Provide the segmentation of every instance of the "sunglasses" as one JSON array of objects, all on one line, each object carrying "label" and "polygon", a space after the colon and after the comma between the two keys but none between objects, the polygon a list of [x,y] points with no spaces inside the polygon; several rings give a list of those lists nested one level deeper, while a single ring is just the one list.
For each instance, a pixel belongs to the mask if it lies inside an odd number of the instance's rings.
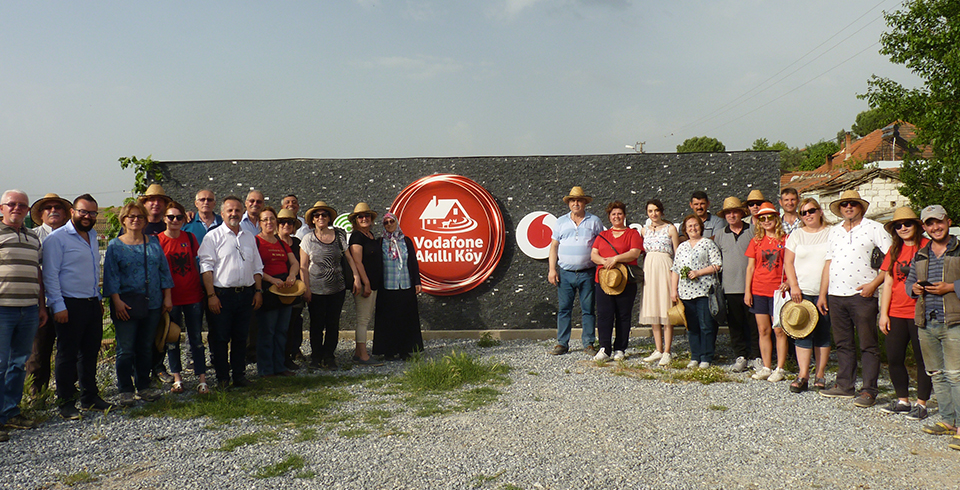
[{"label": "sunglasses", "polygon": [[859,202],[857,201],[843,201],[839,203],[839,207],[844,207],[859,206]]},{"label": "sunglasses", "polygon": [[396,222],[396,220],[390,219],[382,221],[384,222],[382,223],[386,225],[389,224],[395,224]]},{"label": "sunglasses", "polygon": [[321,212],[316,215],[319,217],[321,217],[329,219],[330,218],[330,214],[326,212]]},{"label": "sunglasses", "polygon": [[166,219],[170,221],[181,221],[186,217],[183,215],[165,215]]},{"label": "sunglasses", "polygon": [[368,219],[372,220],[373,219],[373,215],[369,214],[361,214],[357,216],[357,218],[358,220],[363,219]]},{"label": "sunglasses", "polygon": [[763,215],[758,217],[758,221],[761,222],[765,222],[769,221],[776,220],[776,216],[769,214],[765,215]]},{"label": "sunglasses", "polygon": [[802,216],[814,215],[816,212],[820,211],[820,208],[810,208],[806,210],[798,213]]},{"label": "sunglasses", "polygon": [[141,215],[129,215],[125,218],[131,221],[145,220],[145,216]]},{"label": "sunglasses", "polygon": [[895,230],[899,230],[904,227],[911,228],[915,225],[912,221],[901,221],[894,224],[893,223],[893,227]]},{"label": "sunglasses", "polygon": [[282,226],[287,225],[294,226],[297,222],[297,220],[283,219],[282,220],[278,220],[278,224]]}]

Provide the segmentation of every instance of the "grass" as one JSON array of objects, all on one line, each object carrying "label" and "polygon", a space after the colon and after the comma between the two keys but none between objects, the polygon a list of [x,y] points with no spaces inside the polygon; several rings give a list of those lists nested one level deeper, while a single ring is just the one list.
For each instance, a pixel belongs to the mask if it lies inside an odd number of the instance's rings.
[{"label": "grass", "polygon": [[423,359],[419,356],[415,357],[410,366],[400,377],[399,383],[402,390],[406,392],[441,392],[454,390],[469,384],[494,383],[506,383],[510,380],[505,376],[510,371],[509,367],[503,364],[480,361],[475,357],[463,353],[451,352],[439,359]]},{"label": "grass", "polygon": [[493,475],[478,474],[471,477],[470,481],[473,488],[478,488],[489,482],[494,481],[500,477],[505,471],[505,469]]},{"label": "grass", "polygon": [[501,345],[500,339],[494,339],[490,332],[484,332],[480,337],[477,343],[478,347],[485,348],[495,347]]},{"label": "grass", "polygon": [[281,461],[275,464],[266,466],[257,470],[254,476],[259,479],[271,478],[274,477],[281,476],[291,471],[303,469],[305,465],[304,458],[299,455],[289,455]]},{"label": "grass", "polygon": [[246,434],[232,438],[226,439],[222,442],[218,451],[225,452],[230,452],[242,446],[257,444],[266,441],[274,441],[279,439],[279,435],[275,432],[256,432],[254,433]]},{"label": "grass", "polygon": [[727,411],[728,407],[722,405],[718,405],[712,404],[708,406],[709,411],[710,410],[719,411]]},{"label": "grass", "polygon": [[[686,369],[685,367],[689,359],[671,361],[671,367],[680,366],[676,369],[665,369],[657,367],[652,367],[644,363],[632,363],[625,361],[619,361],[614,364],[603,364],[598,367],[606,367],[611,366],[614,368],[610,371],[613,375],[648,380],[660,380],[666,382],[698,382],[704,384],[710,384],[718,382],[738,382],[739,380],[730,376],[723,368],[716,366],[704,369]],[[594,361],[587,361],[588,364],[596,362]]]},{"label": "grass", "polygon": [[63,485],[71,487],[81,484],[95,482],[97,478],[93,473],[83,470],[67,475],[60,475],[59,480]]},{"label": "grass", "polygon": [[677,381],[688,381],[699,382],[705,385],[720,382],[731,382],[735,379],[730,377],[725,370],[717,366],[713,366],[705,369],[687,369],[670,373],[670,379]]}]

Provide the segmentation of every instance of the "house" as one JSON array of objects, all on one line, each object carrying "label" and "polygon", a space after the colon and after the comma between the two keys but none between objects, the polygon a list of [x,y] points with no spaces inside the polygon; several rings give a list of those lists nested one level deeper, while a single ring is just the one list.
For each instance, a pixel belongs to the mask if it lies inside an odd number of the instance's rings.
[{"label": "house", "polygon": [[909,153],[920,154],[924,157],[930,157],[932,153],[929,147],[919,150],[913,147],[910,142],[916,138],[916,126],[902,121],[896,121],[884,127],[878,129],[855,141],[850,142],[850,133],[846,133],[846,140],[843,148],[829,157],[825,163],[813,172],[827,172],[835,169],[868,166],[883,168],[898,168],[905,154]]},{"label": "house", "polygon": [[477,227],[477,222],[470,217],[457,199],[439,199],[434,195],[420,216],[422,230],[440,233],[445,233],[464,232],[472,230]]}]

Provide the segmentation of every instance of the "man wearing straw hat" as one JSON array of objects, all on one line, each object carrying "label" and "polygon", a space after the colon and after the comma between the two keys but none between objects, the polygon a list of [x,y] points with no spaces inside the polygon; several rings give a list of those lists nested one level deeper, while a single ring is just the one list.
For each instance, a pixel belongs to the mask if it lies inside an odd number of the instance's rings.
[{"label": "man wearing straw hat", "polygon": [[759,343],[759,334],[756,324],[755,315],[751,314],[744,302],[746,270],[748,263],[745,253],[754,234],[754,228],[742,219],[746,216],[746,211],[739,198],[732,196],[724,200],[722,210],[717,214],[728,224],[723,228],[718,230],[714,240],[721,251],[723,264],[722,284],[724,289],[728,315],[727,320],[731,344],[737,357],[731,369],[735,372],[747,371],[749,361],[760,358]]},{"label": "man wearing straw hat", "polygon": [[173,199],[166,195],[164,189],[158,184],[151,184],[147,189],[143,195],[137,199],[144,206],[147,211],[147,223],[144,228],[143,233],[146,235],[158,235],[166,230],[166,225],[164,219],[164,214],[166,207]]},{"label": "man wearing straw hat", "polygon": [[568,353],[572,327],[571,316],[575,296],[579,293],[582,316],[582,332],[581,339],[585,352],[591,357],[597,354],[594,344],[596,340],[595,327],[594,273],[595,269],[591,256],[593,240],[603,231],[602,222],[598,217],[585,211],[585,206],[592,201],[592,197],[585,194],[581,187],[575,186],[563,200],[568,206],[571,212],[558,218],[555,224],[549,254],[549,268],[548,279],[551,284],[558,286],[557,343],[552,352],[555,356]]},{"label": "man wearing straw hat", "polygon": [[[875,293],[885,278],[871,267],[871,257],[876,247],[885,255],[893,240],[878,222],[863,217],[870,204],[855,190],[846,190],[830,206],[831,211],[843,220],[832,228],[828,236],[828,246],[817,307],[823,315],[829,312],[838,361],[836,384],[833,388],[820,391],[820,395],[829,398],[855,398],[854,405],[865,408],[875,404],[878,391],[878,380],[880,368],[879,344],[877,323],[879,304]],[[862,364],[862,387],[858,395],[855,388],[857,372],[856,338],[859,338]]]}]

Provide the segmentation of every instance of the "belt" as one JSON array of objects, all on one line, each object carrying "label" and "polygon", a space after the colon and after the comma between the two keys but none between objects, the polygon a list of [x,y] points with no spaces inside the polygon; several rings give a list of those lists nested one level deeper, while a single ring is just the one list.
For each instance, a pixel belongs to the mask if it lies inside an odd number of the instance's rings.
[{"label": "belt", "polygon": [[250,286],[232,287],[223,288],[219,287],[214,288],[216,292],[231,292],[239,294],[244,292],[250,289],[253,289],[253,285]]},{"label": "belt", "polygon": [[101,302],[100,298],[96,297],[81,298],[63,297],[64,300],[84,301],[93,302]]},{"label": "belt", "polygon": [[593,271],[595,267],[591,267],[587,268],[575,270],[562,269],[568,272],[575,273],[580,273],[584,272]]}]

